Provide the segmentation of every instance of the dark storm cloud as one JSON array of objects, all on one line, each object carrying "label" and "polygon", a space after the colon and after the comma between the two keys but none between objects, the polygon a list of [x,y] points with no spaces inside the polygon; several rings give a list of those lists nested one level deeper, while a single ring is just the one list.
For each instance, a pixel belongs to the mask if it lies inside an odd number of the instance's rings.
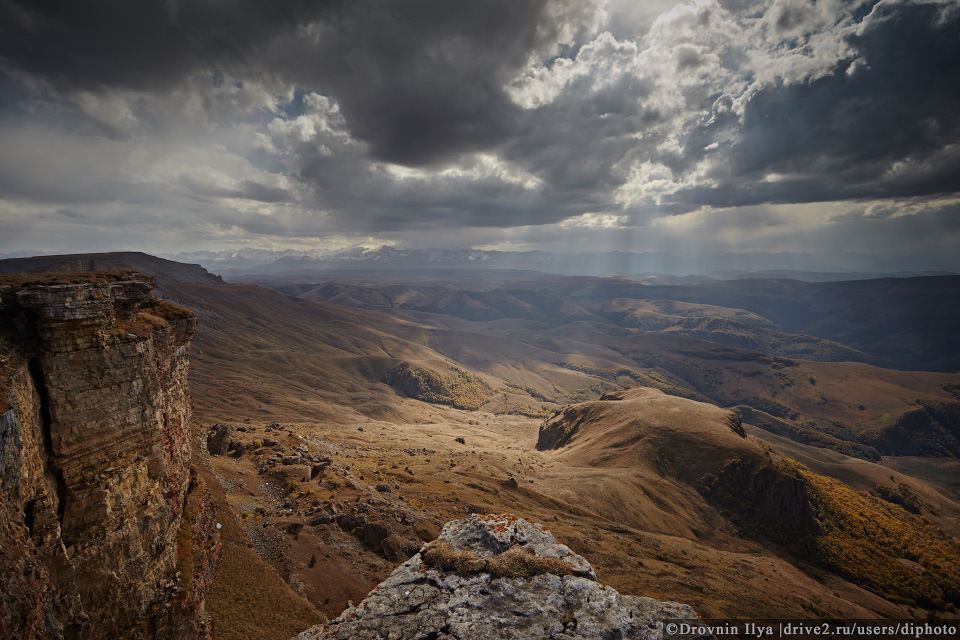
[{"label": "dark storm cloud", "polygon": [[[301,174],[310,191],[309,199],[318,209],[336,212],[330,222],[331,230],[343,232],[359,231],[370,233],[439,227],[511,227],[526,224],[542,224],[545,217],[538,212],[552,210],[543,201],[543,195],[536,190],[530,190],[495,175],[429,176],[399,180],[379,170],[374,170],[360,162],[313,153]],[[572,210],[555,213],[558,220],[573,214]]]},{"label": "dark storm cloud", "polygon": [[125,219],[150,232],[143,246],[162,236],[175,245],[188,226],[191,240],[257,244],[385,239],[422,245],[430,238],[483,243],[580,241],[665,242],[672,238],[685,247],[695,235],[729,250],[793,236],[799,228],[838,234],[837,243],[854,242],[857,229],[872,229],[871,241],[896,245],[895,232],[923,243],[934,211],[918,204],[960,191],[960,8],[956,2],[765,0],[673,1],[490,0],[474,4],[444,0],[235,1],[211,0],[40,2],[0,0],[0,238],[10,239],[41,218],[72,242]]},{"label": "dark storm cloud", "polygon": [[[732,176],[717,188],[699,187],[683,190],[676,195],[681,203],[735,206],[766,202],[809,202],[875,197],[900,197],[957,191],[960,187],[960,149],[950,147],[960,142],[960,38],[960,10],[955,6],[918,3],[880,3],[847,40],[855,52],[828,75],[803,82],[786,83],[782,79],[761,87],[746,99],[742,115],[716,117],[689,136],[684,161],[701,160],[710,141],[733,137],[725,155]],[[800,18],[789,12],[776,23],[792,23]],[[770,174],[777,174],[776,181],[764,181]]]},{"label": "dark storm cloud", "polygon": [[22,0],[3,0],[0,4],[0,56],[18,69],[41,78],[60,90],[97,90],[109,88],[124,88],[142,90],[168,90],[182,83],[187,75],[200,70],[237,69],[251,63],[259,47],[278,34],[292,31],[297,25],[334,13],[341,2],[314,2],[294,0],[263,2],[244,0],[229,3],[212,0],[148,0],[133,2],[110,0],[29,2]]},{"label": "dark storm cloud", "polygon": [[509,134],[518,110],[502,88],[529,56],[554,42],[563,23],[580,9],[542,0],[493,0],[481,3],[459,3],[437,0],[326,2],[186,1],[29,3],[6,0],[0,3],[0,57],[11,70],[41,79],[61,91],[124,89],[163,92],[182,86],[192,74],[207,74],[209,82],[266,83],[275,89],[292,85],[333,96],[342,106],[353,136],[369,144],[372,157],[412,165],[433,164],[461,153],[489,147]]},{"label": "dark storm cloud", "polygon": [[369,144],[373,158],[409,165],[429,165],[454,158],[461,153],[489,148],[515,132],[514,123],[519,110],[503,88],[533,52],[540,52],[556,40],[565,21],[578,16],[577,3],[549,3],[545,0],[496,0],[480,3],[464,3],[439,0],[416,0],[392,3],[358,2],[338,13],[335,21],[319,23],[297,34],[294,41],[278,40],[266,55],[302,86],[318,86],[339,102],[353,136]]},{"label": "dark storm cloud", "polygon": [[554,101],[525,113],[521,121],[523,133],[514,137],[505,148],[506,155],[538,175],[564,195],[558,201],[571,199],[598,207],[609,202],[609,192],[621,184],[629,164],[648,145],[638,145],[634,133],[655,129],[663,124],[663,116],[655,108],[644,105],[644,99],[651,92],[645,80],[629,74],[625,75],[601,88],[592,89],[592,78],[584,77],[572,82],[561,97]]}]

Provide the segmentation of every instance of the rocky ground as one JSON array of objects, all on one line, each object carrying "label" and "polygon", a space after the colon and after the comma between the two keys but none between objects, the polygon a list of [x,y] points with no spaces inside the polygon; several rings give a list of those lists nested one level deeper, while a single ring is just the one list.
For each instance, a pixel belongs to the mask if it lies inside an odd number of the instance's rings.
[{"label": "rocky ground", "polygon": [[394,453],[411,460],[401,468],[398,460],[391,464],[373,447],[306,436],[275,423],[260,426],[244,425],[217,425],[209,431],[208,445],[234,510],[238,512],[255,551],[281,574],[292,588],[329,615],[336,615],[353,599],[359,599],[399,562],[408,558],[439,533],[439,522],[410,503],[409,485],[418,483],[412,467],[436,454],[433,449],[409,448]]}]

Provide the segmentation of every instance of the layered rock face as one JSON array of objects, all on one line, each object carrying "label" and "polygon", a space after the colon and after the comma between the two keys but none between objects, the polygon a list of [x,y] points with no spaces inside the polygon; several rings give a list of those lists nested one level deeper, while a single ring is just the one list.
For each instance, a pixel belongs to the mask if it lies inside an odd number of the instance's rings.
[{"label": "layered rock face", "polygon": [[555,539],[546,528],[509,515],[478,515],[445,524],[439,538],[399,567],[358,605],[347,610],[335,621],[300,633],[295,640],[366,638],[371,640],[428,639],[486,640],[492,638],[582,640],[602,638],[643,639],[662,638],[662,621],[666,618],[696,618],[690,606],[642,597],[625,596],[597,582],[591,564]]},{"label": "layered rock face", "polygon": [[192,313],[154,298],[149,277],[126,274],[96,274],[93,282],[60,283],[56,277],[0,281],[0,481],[2,485],[0,537],[0,636],[20,638],[206,638],[211,634],[203,608],[203,590],[216,563],[219,542],[214,519],[200,487],[191,482],[191,446],[187,425],[190,409],[187,381],[189,341],[197,321]]}]

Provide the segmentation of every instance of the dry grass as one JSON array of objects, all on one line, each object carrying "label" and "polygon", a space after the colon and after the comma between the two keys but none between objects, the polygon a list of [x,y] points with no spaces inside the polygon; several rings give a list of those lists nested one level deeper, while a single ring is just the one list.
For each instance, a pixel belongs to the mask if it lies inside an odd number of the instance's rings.
[{"label": "dry grass", "polygon": [[118,318],[113,333],[117,335],[133,334],[142,337],[151,336],[155,331],[169,327],[168,323],[162,318],[149,314],[139,313],[134,318],[127,320]]},{"label": "dry grass", "polygon": [[190,311],[166,301],[155,301],[160,304],[149,306],[147,310],[138,312],[135,316],[129,319],[117,318],[114,334],[119,335],[132,334],[142,337],[150,336],[156,331],[177,327],[178,322],[188,320],[196,316]]},{"label": "dry grass", "polygon": [[10,286],[18,288],[39,285],[55,285],[97,283],[109,283],[129,280],[133,278],[143,279],[148,277],[140,272],[129,270],[116,270],[114,271],[62,272],[40,273],[0,274],[0,286]]},{"label": "dry grass", "polygon": [[[578,444],[572,460],[563,452],[538,452],[531,448],[537,437],[538,422],[521,418],[472,413],[405,400],[405,411],[418,411],[401,430],[386,422],[360,420],[346,425],[307,423],[290,424],[291,431],[328,442],[335,467],[350,465],[350,476],[334,489],[323,482],[311,483],[315,494],[303,500],[366,501],[377,474],[401,485],[395,507],[409,508],[438,524],[465,516],[468,512],[517,513],[530,521],[544,523],[557,538],[586,557],[597,573],[599,581],[624,593],[689,603],[702,615],[718,617],[756,616],[761,617],[911,617],[904,605],[894,605],[825,571],[803,572],[786,552],[776,556],[752,540],[740,538],[702,498],[673,477],[661,477],[643,450],[613,446],[631,438],[617,426],[628,427],[638,415],[673,425],[661,434],[679,447],[668,454],[688,453],[696,459],[678,457],[676,467],[700,474],[710,438],[719,438],[717,452],[729,445],[741,455],[754,448],[760,457],[764,451],[730,431],[725,410],[667,397],[651,402],[659,394],[643,389],[625,392],[624,401],[597,403],[596,426],[588,451]],[[396,566],[349,542],[353,537],[328,524],[311,535],[306,527],[297,541],[288,536],[287,563],[307,585],[306,595],[315,606],[333,619],[350,599],[357,603]],[[244,500],[248,489],[261,498],[252,460],[225,457],[214,460],[225,478],[244,485],[235,489],[237,498]],[[512,474],[520,481],[520,489],[505,489],[499,481]],[[264,434],[259,429],[244,436],[254,441]],[[405,448],[432,450],[410,455]],[[375,494],[378,501],[391,498],[391,494]],[[239,502],[241,509],[252,511],[247,502]],[[276,498],[275,509],[288,496]],[[316,553],[316,566],[307,566]],[[389,512],[376,517],[389,520]],[[454,441],[463,436],[467,445]],[[877,473],[891,473],[877,466]]]},{"label": "dry grass", "polygon": [[505,551],[490,558],[483,558],[470,550],[455,550],[446,542],[438,540],[429,544],[422,554],[423,562],[427,565],[441,570],[452,571],[464,575],[488,573],[494,577],[528,577],[548,573],[556,575],[575,575],[574,568],[559,558],[537,556],[528,548],[516,544]]},{"label": "dry grass", "polygon": [[[724,412],[675,399],[614,403],[596,416],[598,429],[559,452],[536,453],[537,424],[532,420],[470,412],[400,398],[379,379],[403,360],[445,373],[452,361],[482,373],[490,383],[508,380],[562,397],[594,383],[626,383],[620,367],[630,367],[645,385],[702,398],[698,390],[732,400],[770,395],[808,419],[841,420],[852,428],[874,429],[893,422],[903,410],[901,398],[950,399],[956,375],[890,371],[851,363],[802,363],[782,369],[761,361],[717,358],[690,352],[688,339],[660,334],[606,334],[587,322],[527,329],[517,324],[510,332],[491,333],[481,324],[460,331],[420,318],[415,323],[376,312],[295,300],[252,286],[168,284],[165,293],[196,310],[202,321],[193,344],[191,383],[198,416],[206,420],[297,421],[296,431],[337,444],[331,456],[371,482],[376,472],[402,485],[397,491],[410,509],[441,524],[476,508],[495,513],[509,511],[547,525],[555,535],[574,544],[594,566],[602,582],[623,592],[689,602],[704,616],[803,617],[824,614],[849,617],[908,616],[906,607],[892,604],[825,571],[797,568],[793,559],[728,533],[728,523],[674,475],[660,476],[652,462],[660,449],[671,456],[672,469],[695,476],[724,462],[715,456],[744,455],[749,443],[731,432]],[[320,617],[246,545],[244,529],[223,504],[224,558],[208,601],[220,638],[288,638]],[[304,532],[286,554],[291,567],[301,562],[310,597],[318,607],[329,594],[332,611],[340,598],[329,585],[353,587],[381,571],[369,552],[345,552],[329,543],[347,539],[332,526],[312,538]],[[344,480],[323,499],[358,501],[363,492]],[[513,576],[536,570],[527,559],[506,554],[504,571]],[[829,457],[829,474],[877,467]],[[566,358],[578,358],[590,371],[556,366]],[[504,490],[499,481],[517,476],[523,490]],[[823,450],[794,444],[811,456],[825,457]],[[889,474],[879,469],[867,488]],[[90,273],[60,275],[90,280]],[[404,448],[432,451],[411,456]],[[468,570],[478,559],[459,560]],[[936,494],[917,494],[934,503]]]},{"label": "dry grass", "polygon": [[546,406],[536,407],[527,406],[519,404],[514,404],[497,409],[494,413],[497,415],[516,415],[532,418],[546,419],[553,414],[554,410]]},{"label": "dry grass", "polygon": [[[265,562],[251,547],[246,529],[228,503],[226,492],[212,469],[195,454],[194,465],[197,481],[204,483],[209,492],[216,514],[217,522],[221,524],[222,557],[206,597],[206,608],[214,621],[217,640],[287,640],[301,631],[322,621],[322,615],[304,598],[295,593],[270,565]],[[200,448],[194,440],[194,453]]]},{"label": "dry grass", "polygon": [[322,617],[307,600],[296,595],[284,581],[251,549],[224,543],[222,559],[212,587],[207,596],[207,608],[213,617],[218,640],[285,640],[322,621]]},{"label": "dry grass", "polygon": [[150,315],[158,317],[169,321],[196,317],[193,312],[185,308],[165,300],[155,299],[148,301],[141,305],[140,310]]}]

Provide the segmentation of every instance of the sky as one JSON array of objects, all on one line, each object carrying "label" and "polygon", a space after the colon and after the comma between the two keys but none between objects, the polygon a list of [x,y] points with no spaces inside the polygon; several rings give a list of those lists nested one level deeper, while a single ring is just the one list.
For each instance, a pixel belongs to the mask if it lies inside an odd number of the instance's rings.
[{"label": "sky", "polygon": [[927,258],[931,269],[960,263],[960,1],[716,0],[637,2],[633,0],[329,0],[139,0],[34,1],[0,0],[0,253],[129,250],[164,252],[253,248],[306,250],[377,246],[567,251],[663,251],[680,255],[731,252],[862,253]]}]

